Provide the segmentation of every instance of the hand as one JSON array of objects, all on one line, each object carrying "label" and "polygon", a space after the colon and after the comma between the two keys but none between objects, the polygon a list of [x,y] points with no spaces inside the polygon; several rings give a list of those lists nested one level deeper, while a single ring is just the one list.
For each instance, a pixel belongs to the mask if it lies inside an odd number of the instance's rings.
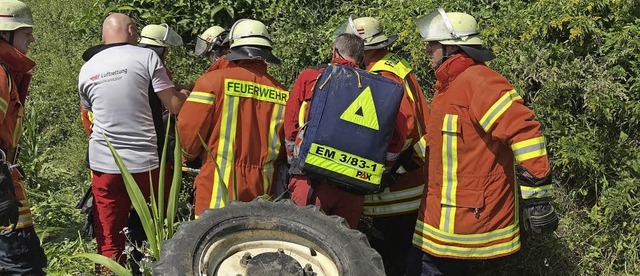
[{"label": "hand", "polygon": [[381,183],[382,189],[387,188],[385,187],[390,187],[395,185],[400,177],[400,174],[399,174],[395,172],[389,172],[387,173],[383,173],[382,176]]},{"label": "hand", "polygon": [[524,217],[525,229],[530,230],[536,234],[545,233],[551,233],[557,229],[559,220],[555,211],[552,205],[548,202],[543,203],[524,207]]}]

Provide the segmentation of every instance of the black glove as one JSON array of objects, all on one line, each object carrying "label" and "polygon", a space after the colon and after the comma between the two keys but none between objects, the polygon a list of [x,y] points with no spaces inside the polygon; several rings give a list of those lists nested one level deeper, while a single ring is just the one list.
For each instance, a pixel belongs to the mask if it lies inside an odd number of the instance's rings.
[{"label": "black glove", "polygon": [[551,233],[557,229],[559,220],[552,205],[549,202],[524,207],[524,216],[525,230],[530,230],[534,233],[538,234],[543,233]]},{"label": "black glove", "polygon": [[398,181],[401,175],[396,172],[387,172],[389,173],[384,173],[382,174],[381,183],[381,189],[380,191],[384,190],[387,187],[391,187],[395,185]]},{"label": "black glove", "polygon": [[[536,191],[536,188],[540,189],[540,187],[551,185],[552,181],[551,172],[541,178],[537,177],[522,166],[516,165],[516,172],[520,183],[524,204],[523,213],[523,217],[525,225],[525,230],[530,230],[536,234],[545,233],[551,233],[557,229],[559,220],[554,208],[551,204],[552,200],[551,194],[543,191],[551,192],[551,189],[543,189]],[[525,193],[525,188],[528,188],[530,194]],[[531,192],[533,189],[535,193]]]},{"label": "black glove", "polygon": [[1,169],[0,174],[0,226],[8,226],[13,224],[14,229],[17,224],[19,217],[19,207],[22,207],[22,204],[16,199],[12,181],[9,169],[7,165],[3,163],[4,164],[0,164]]}]

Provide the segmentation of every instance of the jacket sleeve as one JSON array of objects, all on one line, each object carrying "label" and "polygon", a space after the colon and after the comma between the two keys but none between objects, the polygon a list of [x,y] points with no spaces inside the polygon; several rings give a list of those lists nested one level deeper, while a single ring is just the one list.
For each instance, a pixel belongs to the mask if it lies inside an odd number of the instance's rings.
[{"label": "jacket sleeve", "polygon": [[518,164],[526,168],[537,177],[542,178],[548,175],[550,171],[545,139],[541,131],[541,124],[535,120],[533,111],[524,105],[523,99],[513,87],[503,77],[489,80],[485,85],[478,85],[471,99],[470,111],[477,123],[484,131],[511,148]]},{"label": "jacket sleeve", "polygon": [[306,95],[311,95],[311,93],[308,89],[310,79],[316,79],[312,75],[314,71],[310,69],[307,69],[301,73],[296,80],[288,98],[285,109],[284,130],[285,146],[288,160],[290,163],[293,156],[293,151],[295,144],[296,138],[301,127],[298,123],[298,118],[299,112]]},{"label": "jacket sleeve", "polygon": [[213,128],[213,114],[216,102],[213,84],[205,75],[196,81],[193,90],[187,99],[178,115],[177,120],[178,134],[180,139],[183,155],[187,160],[192,161],[202,153],[204,148],[200,139],[200,136],[207,144]]}]

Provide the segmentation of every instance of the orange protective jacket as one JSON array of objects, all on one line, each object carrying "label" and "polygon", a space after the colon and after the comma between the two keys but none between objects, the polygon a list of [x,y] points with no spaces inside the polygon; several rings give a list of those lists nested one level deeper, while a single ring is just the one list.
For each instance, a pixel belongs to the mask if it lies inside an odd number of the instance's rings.
[{"label": "orange protective jacket", "polygon": [[[35,67],[35,63],[12,46],[7,43],[3,40],[0,40],[0,64],[5,68],[0,68],[0,149],[13,156],[7,156],[9,161],[14,162],[14,154],[20,142],[22,131],[23,120],[25,115],[24,104],[28,94],[28,89],[31,78],[31,70]],[[33,220],[22,180],[22,176],[17,169],[13,169],[11,175],[16,196],[23,206],[19,208],[19,219],[17,229],[28,227],[33,225]]]},{"label": "orange protective jacket", "polygon": [[[285,104],[289,94],[282,85],[267,73],[267,65],[261,60],[243,60],[229,63],[222,57],[217,62],[217,69],[208,71],[196,81],[194,88],[178,115],[178,131],[185,159],[193,160],[198,156],[202,157],[203,162],[200,173],[196,177],[194,185],[196,189],[195,212],[198,216],[204,209],[223,207],[227,200],[249,201],[263,195],[271,194],[278,167],[284,164],[285,153],[284,148],[283,123]],[[205,149],[200,139],[207,145]]]},{"label": "orange protective jacket", "polygon": [[427,192],[422,202],[412,244],[434,256],[461,259],[489,259],[512,254],[520,249],[519,222],[514,160],[538,177],[545,177],[550,171],[544,139],[539,122],[535,121],[533,111],[525,106],[522,99],[508,80],[482,63],[477,63],[465,54],[458,54],[446,61],[436,71],[437,83],[433,86],[436,90],[431,107],[431,117],[427,124],[426,142],[429,148],[429,182]]},{"label": "orange protective jacket", "polygon": [[[424,185],[427,181],[427,168],[424,162],[426,146],[422,137],[426,128],[426,121],[429,115],[428,107],[421,88],[414,74],[407,61],[384,49],[370,50],[375,51],[367,65],[367,71],[378,73],[403,85],[405,93],[399,111],[406,121],[407,136],[402,150],[415,152],[413,160],[420,168],[401,174],[396,184],[378,194],[369,195],[365,196],[364,213],[369,216],[376,217],[399,215],[414,212],[418,210],[423,193]],[[404,172],[402,166],[399,171]]]}]

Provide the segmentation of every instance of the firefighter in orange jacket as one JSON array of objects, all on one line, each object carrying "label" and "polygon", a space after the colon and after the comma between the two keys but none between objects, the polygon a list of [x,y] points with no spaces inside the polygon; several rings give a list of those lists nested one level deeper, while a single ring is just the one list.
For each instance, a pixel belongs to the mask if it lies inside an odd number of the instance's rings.
[{"label": "firefighter in orange jacket", "polygon": [[427,124],[426,142],[429,148],[429,175],[428,192],[424,195],[412,243],[424,253],[416,258],[415,271],[409,271],[408,275],[464,275],[469,273],[466,260],[496,258],[512,254],[520,249],[519,206],[517,198],[516,174],[520,181],[520,189],[523,202],[524,225],[535,233],[555,231],[559,220],[551,205],[552,185],[545,141],[539,122],[535,121],[533,111],[525,106],[522,98],[507,79],[483,64],[495,57],[491,50],[484,48],[478,34],[476,19],[465,13],[446,13],[440,8],[434,12],[418,19],[416,23],[423,39],[427,43],[426,52],[430,57],[437,80],[431,108],[431,116]]},{"label": "firefighter in orange jacket", "polygon": [[30,9],[23,2],[12,0],[1,0],[0,5],[0,78],[0,163],[0,217],[0,249],[0,266],[2,274],[21,275],[44,275],[43,268],[46,267],[47,260],[33,226],[33,220],[29,203],[23,186],[21,170],[17,164],[17,153],[22,131],[22,122],[25,113],[24,109],[31,77],[31,70],[35,67],[35,63],[26,56],[29,46],[34,40],[32,32],[34,26]]},{"label": "firefighter in orange jacket", "polygon": [[216,70],[210,71],[199,78],[178,117],[178,131],[184,154],[189,161],[201,155],[204,160],[200,171],[195,180],[195,213],[197,217],[206,208],[222,208],[228,200],[249,201],[257,197],[270,194],[276,171],[284,159],[283,122],[285,104],[289,94],[285,87],[267,73],[267,63],[280,64],[280,60],[271,53],[271,39],[265,25],[257,20],[243,19],[235,23],[229,33],[230,50],[224,59],[231,62],[226,63]]},{"label": "firefighter in orange jacket", "polygon": [[399,111],[406,120],[407,136],[402,149],[401,157],[397,162],[396,171],[390,172],[386,182],[390,187],[386,188],[382,193],[365,196],[364,207],[364,214],[373,218],[374,233],[370,239],[372,247],[380,253],[384,261],[387,274],[402,275],[406,269],[407,254],[411,246],[411,240],[425,183],[427,183],[427,171],[424,162],[425,143],[422,137],[426,128],[425,122],[428,118],[428,107],[421,88],[409,63],[386,49],[398,39],[397,35],[387,37],[376,18],[371,17],[351,18],[344,23],[342,28],[359,34],[364,40],[364,63],[367,71],[374,72],[395,81],[404,86],[405,92]]}]

